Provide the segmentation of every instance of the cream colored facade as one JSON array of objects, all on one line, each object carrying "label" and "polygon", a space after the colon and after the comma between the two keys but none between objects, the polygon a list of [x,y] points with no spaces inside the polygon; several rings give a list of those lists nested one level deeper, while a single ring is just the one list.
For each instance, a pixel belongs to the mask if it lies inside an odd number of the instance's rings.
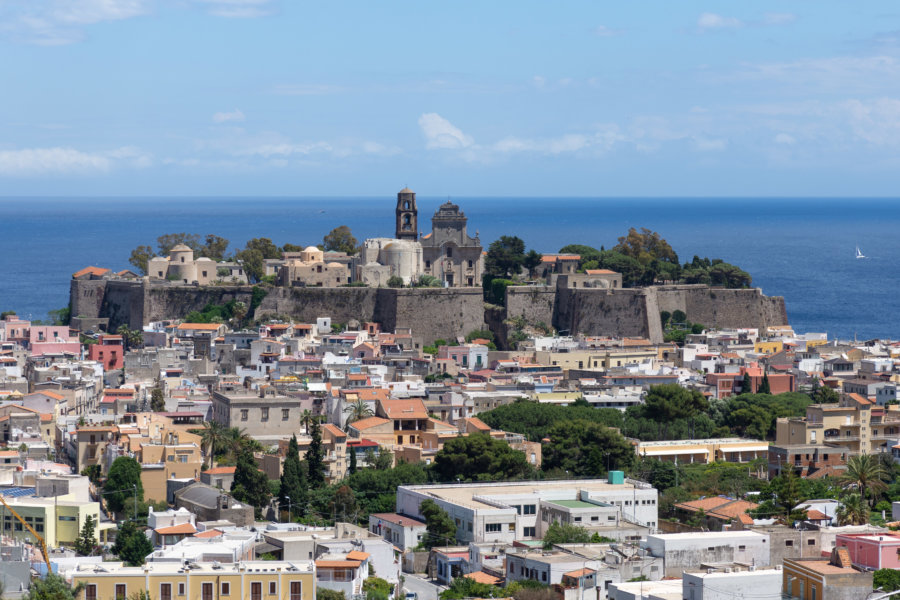
[{"label": "cream colored facade", "polygon": [[405,285],[419,279],[423,272],[423,252],[421,244],[417,241],[385,238],[372,238],[365,241],[361,249],[357,271],[357,279],[373,287],[382,287],[387,285],[387,279],[393,276],[400,277]]},{"label": "cream colored facade", "polygon": [[575,369],[605,371],[611,368],[643,363],[648,360],[658,359],[659,353],[656,348],[648,348],[632,350],[584,350],[568,352],[535,351],[535,362],[544,365],[558,366],[565,370]]},{"label": "cream colored facade", "polygon": [[346,265],[336,262],[325,263],[324,252],[312,245],[301,251],[299,259],[291,259],[278,269],[278,284],[282,286],[336,287],[350,283],[350,271]]},{"label": "cream colored facade", "polygon": [[692,463],[706,464],[716,462],[746,463],[758,458],[767,458],[769,443],[762,440],[735,438],[719,438],[717,439],[685,440],[638,442],[635,446],[635,450],[638,456],[644,458],[654,458],[679,464]]},{"label": "cream colored facade", "polygon": [[129,567],[119,563],[82,564],[67,574],[73,586],[84,584],[76,599],[81,600],[115,600],[129,597],[136,591],[147,591],[151,600],[314,600],[316,587],[314,564],[310,561],[249,561],[228,564],[210,563],[191,563],[186,567],[178,562],[151,562],[139,567]]},{"label": "cream colored facade", "polygon": [[167,279],[186,284],[197,282],[201,285],[207,285],[217,279],[217,265],[215,261],[206,257],[194,258],[193,249],[183,244],[179,244],[171,249],[168,257],[154,257],[148,261],[147,275],[152,279]]},{"label": "cream colored facade", "polygon": [[[864,453],[890,452],[890,447],[900,434],[900,410],[895,406],[880,407],[872,404],[849,406],[822,404],[808,406],[806,418],[779,418],[776,423],[776,445],[783,447],[794,444],[819,444],[831,442],[847,448],[855,453]],[[851,404],[845,401],[841,404]]]},{"label": "cream colored facade", "polygon": [[133,449],[136,445],[138,449],[136,457],[142,465],[141,478],[145,500],[166,501],[167,480],[173,478],[199,478],[203,463],[201,444],[201,436],[183,431],[162,428],[156,438],[140,437],[130,437],[129,444]]},{"label": "cream colored facade", "polygon": [[[53,498],[4,498],[9,506],[14,510],[43,537],[47,546],[54,547],[74,544],[87,517],[91,516],[95,523],[99,523],[99,504],[95,502],[86,502],[76,501],[70,496],[60,496]],[[0,505],[0,515],[3,525],[3,535],[35,543],[34,536],[17,521],[6,508]],[[98,527],[96,533],[98,541],[100,540]]]}]

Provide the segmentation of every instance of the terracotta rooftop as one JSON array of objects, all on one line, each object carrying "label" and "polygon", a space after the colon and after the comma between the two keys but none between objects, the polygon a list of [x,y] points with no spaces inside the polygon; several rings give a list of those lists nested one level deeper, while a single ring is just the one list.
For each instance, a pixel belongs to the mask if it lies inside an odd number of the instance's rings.
[{"label": "terracotta rooftop", "polygon": [[91,266],[80,270],[74,273],[72,277],[75,278],[90,274],[96,276],[101,276],[105,274],[110,272],[110,269],[95,267]]},{"label": "terracotta rooftop", "polygon": [[479,583],[495,586],[499,584],[501,580],[500,578],[488,574],[483,571],[478,571],[466,574],[463,576]]},{"label": "terracotta rooftop", "polygon": [[212,475],[227,474],[234,474],[236,470],[236,466],[223,466],[221,467],[217,467],[206,470],[204,473]]},{"label": "terracotta rooftop", "polygon": [[348,425],[359,431],[385,424],[390,422],[390,420],[379,417],[371,417],[353,422]]},{"label": "terracotta rooftop", "polygon": [[183,534],[192,535],[196,533],[197,531],[194,525],[190,523],[183,523],[177,525],[159,528],[155,529],[156,533],[162,535],[172,535]]},{"label": "terracotta rooftop", "polygon": [[218,330],[221,326],[220,324],[212,323],[182,323],[176,327],[180,330],[198,330],[213,331]]},{"label": "terracotta rooftop", "polygon": [[369,515],[394,524],[406,527],[417,526],[421,527],[426,525],[426,523],[407,516],[400,515],[396,513],[376,513],[376,514]]}]

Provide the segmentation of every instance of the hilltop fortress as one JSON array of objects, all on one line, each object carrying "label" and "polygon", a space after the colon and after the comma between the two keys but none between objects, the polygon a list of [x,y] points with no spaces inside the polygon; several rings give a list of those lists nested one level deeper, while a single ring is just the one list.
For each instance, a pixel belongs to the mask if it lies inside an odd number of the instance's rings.
[{"label": "hilltop fortress", "polygon": [[[330,287],[317,282],[297,282],[288,276],[288,285],[269,287],[253,313],[254,318],[276,316],[312,323],[319,317],[331,317],[334,322],[379,322],[385,331],[411,327],[427,344],[438,338],[452,339],[478,329],[491,328],[503,349],[511,327],[536,326],[576,334],[623,337],[638,336],[660,343],[664,338],[659,312],[682,310],[690,321],[710,327],[768,327],[788,324],[783,297],[765,297],[759,289],[728,289],[698,285],[660,285],[641,288],[621,288],[621,275],[600,269],[578,275],[567,255],[544,257],[555,261],[545,284],[507,287],[503,306],[486,305],[480,285],[484,262],[480,240],[466,234],[466,218],[457,206],[448,202],[440,207],[432,220],[433,232],[426,235],[417,234],[417,212],[414,193],[406,188],[398,194],[395,237],[364,241],[359,260],[347,266],[326,264],[356,274],[353,279],[367,283],[370,287]],[[74,275],[70,287],[70,309],[76,326],[107,320],[111,330],[123,324],[139,329],[153,321],[181,318],[210,304],[222,304],[234,299],[252,306],[253,286],[209,280],[218,269],[213,262],[184,276],[168,277],[162,271],[182,268],[180,258],[173,264],[171,258],[154,261],[151,276],[141,278],[112,275],[107,269],[87,268]],[[406,282],[428,274],[444,284],[439,288],[384,288],[387,277],[398,276]]]}]

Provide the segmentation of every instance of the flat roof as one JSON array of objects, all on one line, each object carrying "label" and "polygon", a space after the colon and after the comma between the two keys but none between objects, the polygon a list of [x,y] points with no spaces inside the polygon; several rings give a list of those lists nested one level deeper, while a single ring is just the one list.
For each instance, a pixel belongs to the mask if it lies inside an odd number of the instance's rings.
[{"label": "flat roof", "polygon": [[561,506],[567,508],[597,508],[597,505],[579,500],[554,500],[547,503]]}]

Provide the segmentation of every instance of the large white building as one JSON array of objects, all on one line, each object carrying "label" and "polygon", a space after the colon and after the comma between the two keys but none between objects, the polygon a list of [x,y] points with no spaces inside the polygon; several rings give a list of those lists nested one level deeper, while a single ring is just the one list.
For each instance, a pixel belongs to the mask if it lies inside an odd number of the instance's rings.
[{"label": "large white building", "polygon": [[[616,507],[618,519],[653,529],[657,524],[658,494],[656,489],[643,482],[620,479],[621,483],[611,483],[606,480],[582,480],[536,481],[400,486],[397,491],[397,512],[421,519],[420,504],[426,499],[431,499],[447,512],[455,521],[457,528],[456,537],[461,542],[497,542],[508,543],[522,539],[539,539],[544,528],[538,519],[549,521],[553,513],[559,514],[560,503],[578,502],[602,508]],[[609,510],[584,511],[597,521],[584,522],[578,511],[564,511],[571,515],[571,523],[589,528],[607,524],[599,522],[600,516]]]},{"label": "large white building", "polygon": [[640,544],[654,556],[664,558],[665,575],[669,577],[680,577],[684,570],[697,569],[706,564],[739,562],[761,567],[770,565],[770,540],[768,535],[752,531],[723,531],[721,532],[704,532],[648,535],[646,540]]}]

